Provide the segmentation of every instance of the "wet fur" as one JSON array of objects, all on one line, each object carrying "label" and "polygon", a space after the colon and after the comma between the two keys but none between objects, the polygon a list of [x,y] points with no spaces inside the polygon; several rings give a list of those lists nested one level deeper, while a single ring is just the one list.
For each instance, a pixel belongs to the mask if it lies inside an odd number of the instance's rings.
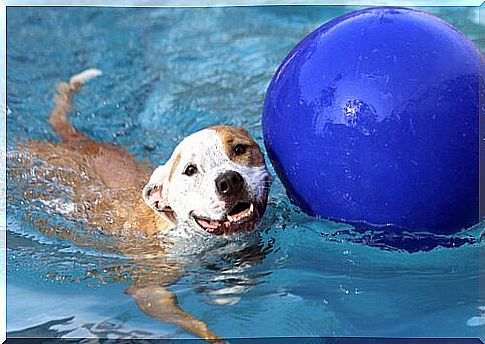
[{"label": "wet fur", "polygon": [[[81,89],[83,83],[101,74],[98,70],[88,70],[73,77],[69,83],[63,82],[57,86],[56,105],[50,116],[49,122],[62,139],[62,143],[53,143],[42,141],[32,141],[20,146],[19,151],[26,169],[34,169],[36,174],[41,175],[48,174],[57,169],[75,171],[63,174],[63,182],[72,189],[72,201],[76,206],[76,211],[65,216],[87,218],[90,226],[104,230],[111,234],[123,227],[125,237],[130,236],[130,232],[140,232],[147,237],[143,244],[143,248],[152,252],[150,259],[133,253],[138,250],[128,243],[120,243],[116,251],[132,256],[137,266],[151,265],[150,273],[145,274],[142,269],[134,270],[133,277],[136,281],[126,292],[135,299],[140,309],[153,318],[174,324],[197,336],[212,342],[221,342],[220,338],[209,329],[207,325],[180,308],[175,295],[163,287],[175,283],[183,274],[183,269],[175,263],[167,261],[156,237],[157,232],[174,226],[153,211],[144,201],[141,191],[151,174],[151,166],[141,163],[132,155],[123,148],[111,144],[95,142],[76,130],[68,120],[73,95]],[[52,230],[44,219],[33,219],[41,232],[46,233]],[[83,242],[65,232],[60,236],[84,247]],[[34,162],[40,159],[45,163],[39,165]],[[158,272],[154,277],[153,268]]]}]

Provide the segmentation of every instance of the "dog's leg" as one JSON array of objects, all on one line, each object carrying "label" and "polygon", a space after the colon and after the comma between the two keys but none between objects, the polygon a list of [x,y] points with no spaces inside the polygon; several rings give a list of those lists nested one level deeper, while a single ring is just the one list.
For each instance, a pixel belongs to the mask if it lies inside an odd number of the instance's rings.
[{"label": "dog's leg", "polygon": [[179,305],[175,294],[165,288],[158,286],[132,286],[127,291],[136,301],[139,308],[148,315],[161,321],[174,324],[195,335],[212,343],[226,343],[218,336],[209,330],[207,325],[190,314],[182,310]]},{"label": "dog's leg", "polygon": [[73,76],[68,83],[66,82],[62,82],[57,85],[57,94],[54,99],[55,107],[50,116],[49,121],[51,125],[56,131],[64,142],[74,142],[82,140],[89,140],[86,136],[79,132],[73,127],[68,118],[68,114],[71,109],[73,94],[80,91],[82,85],[89,80],[102,74],[98,69],[89,69]]}]

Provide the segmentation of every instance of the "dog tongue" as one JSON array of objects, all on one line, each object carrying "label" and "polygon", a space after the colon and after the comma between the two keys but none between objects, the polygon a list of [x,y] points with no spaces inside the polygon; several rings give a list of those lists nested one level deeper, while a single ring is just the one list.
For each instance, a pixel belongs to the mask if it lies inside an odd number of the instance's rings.
[{"label": "dog tongue", "polygon": [[203,219],[198,219],[199,223],[203,226],[210,229],[217,229],[220,225],[221,224],[217,221],[207,221]]}]

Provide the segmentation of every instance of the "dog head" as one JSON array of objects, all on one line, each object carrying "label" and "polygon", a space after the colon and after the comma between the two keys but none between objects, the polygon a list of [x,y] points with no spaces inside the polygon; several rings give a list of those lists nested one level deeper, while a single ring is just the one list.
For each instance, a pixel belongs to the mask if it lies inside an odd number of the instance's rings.
[{"label": "dog head", "polygon": [[167,163],[155,169],[143,191],[143,198],[152,209],[176,225],[184,223],[192,227],[199,227],[208,232],[217,235],[241,232],[251,230],[264,213],[272,178],[265,164],[264,158],[259,146],[244,129],[227,126],[216,126],[199,131],[185,138],[176,148]]}]

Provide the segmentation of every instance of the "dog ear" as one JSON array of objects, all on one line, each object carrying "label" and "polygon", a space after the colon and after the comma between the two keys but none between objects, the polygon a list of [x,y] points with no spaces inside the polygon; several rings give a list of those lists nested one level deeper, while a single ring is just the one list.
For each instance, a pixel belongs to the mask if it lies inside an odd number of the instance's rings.
[{"label": "dog ear", "polygon": [[168,181],[169,164],[167,164],[157,167],[152,174],[148,182],[143,189],[143,198],[148,206],[171,222],[176,223],[176,217],[174,212],[170,206],[168,202],[166,194],[167,190],[166,189]]}]

